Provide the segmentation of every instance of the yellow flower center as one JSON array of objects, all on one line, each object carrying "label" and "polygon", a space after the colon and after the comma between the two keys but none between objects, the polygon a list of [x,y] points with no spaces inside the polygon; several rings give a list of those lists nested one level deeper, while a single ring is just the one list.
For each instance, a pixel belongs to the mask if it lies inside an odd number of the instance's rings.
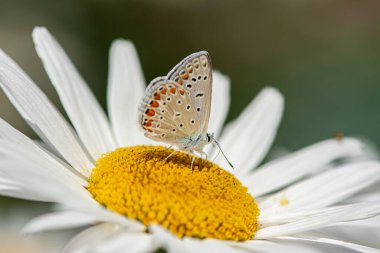
[{"label": "yellow flower center", "polygon": [[258,227],[257,218],[259,214],[259,210],[253,198],[235,177],[211,162],[198,158],[194,161],[193,170],[190,169],[192,156],[178,151],[168,158],[174,150],[159,146],[135,146],[126,148],[120,148],[104,155],[96,162],[96,166],[91,175],[88,189],[97,201],[108,208],[129,218],[140,220],[144,225],[159,224],[180,237],[214,238],[226,240],[242,241],[251,239]]}]

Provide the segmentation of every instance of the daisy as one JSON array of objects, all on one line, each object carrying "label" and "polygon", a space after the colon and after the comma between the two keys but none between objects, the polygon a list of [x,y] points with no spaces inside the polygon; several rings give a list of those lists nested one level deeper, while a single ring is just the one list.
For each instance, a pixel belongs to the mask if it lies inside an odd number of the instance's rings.
[{"label": "daisy", "polygon": [[[72,125],[70,125],[29,77],[4,52],[0,52],[0,85],[10,100],[44,143],[33,141],[0,119],[0,193],[8,196],[58,204],[55,211],[32,220],[25,228],[25,233],[89,226],[67,245],[62,252],[154,252],[161,249],[171,252],[278,252],[300,250],[307,252],[342,249],[364,252],[377,250],[368,245],[342,239],[339,230],[343,225],[351,227],[354,235],[356,227],[365,228],[365,220],[380,214],[380,204],[368,197],[379,193],[369,187],[380,179],[380,164],[375,161],[357,161],[351,158],[363,155],[363,146],[360,141],[350,138],[325,140],[260,166],[271,145],[283,113],[283,98],[275,88],[264,88],[239,117],[222,128],[229,105],[229,79],[218,72],[214,72],[212,107],[209,131],[214,132],[227,156],[235,166],[235,170],[230,169],[223,158],[219,157],[214,163],[198,159],[204,166],[195,166],[193,173],[189,169],[191,156],[178,152],[168,161],[162,160],[171,151],[164,147],[148,145],[152,142],[144,137],[136,121],[138,114],[137,108],[144,93],[145,82],[134,46],[129,41],[118,40],[113,43],[110,52],[110,70],[108,84],[108,107],[109,119],[61,47],[45,28],[36,28],[33,33],[36,49],[55,88]],[[326,233],[330,227],[335,227],[338,232]],[[210,149],[209,153],[215,155],[217,151]]]}]

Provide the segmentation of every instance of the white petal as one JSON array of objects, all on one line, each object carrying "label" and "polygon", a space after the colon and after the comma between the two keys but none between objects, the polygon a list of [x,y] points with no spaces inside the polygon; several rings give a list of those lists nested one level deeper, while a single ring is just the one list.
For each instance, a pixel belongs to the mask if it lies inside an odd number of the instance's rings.
[{"label": "white petal", "polygon": [[249,192],[254,196],[259,196],[266,193],[277,190],[299,179],[324,168],[333,161],[340,158],[358,155],[362,152],[362,143],[355,139],[349,138],[345,138],[344,140],[338,141],[334,139],[330,140],[326,140],[305,148],[286,156],[263,165],[247,177],[242,180],[244,185],[249,186]]},{"label": "white petal", "polygon": [[[359,204],[355,204],[343,206],[340,206],[302,212],[273,215],[270,217],[260,217],[260,222],[264,221],[264,227],[266,221],[267,224],[276,223],[285,223],[284,224],[268,226],[258,230],[255,235],[255,239],[264,239],[290,235],[309,231],[335,224],[340,222],[371,218],[380,214],[380,203],[363,203]],[[287,223],[284,222],[290,221]]]},{"label": "white petal", "polygon": [[76,212],[81,213],[85,216],[86,215],[91,216],[96,218],[98,222],[105,222],[110,223],[117,224],[121,226],[126,230],[133,232],[141,232],[146,230],[146,226],[137,220],[128,218],[118,213],[108,209],[104,207],[94,200],[93,202],[84,203],[79,205],[72,205],[64,203],[63,205],[58,205],[59,210],[63,211],[72,210]]},{"label": "white petal", "polygon": [[94,159],[100,158],[101,154],[114,150],[116,146],[112,132],[107,118],[103,110],[93,94],[64,51],[55,39],[51,35],[46,28],[39,27],[34,29],[33,34],[34,43],[38,54],[42,61],[51,81],[58,93],[62,104],[82,141],[85,146]]},{"label": "white petal", "polygon": [[29,191],[22,188],[9,182],[9,181],[5,183],[5,182],[2,181],[2,178],[0,178],[0,191],[1,195],[10,197],[34,201],[47,201],[45,197],[42,197],[34,192]]},{"label": "white petal", "polygon": [[211,253],[244,253],[245,251],[234,248],[230,246],[222,241],[213,239],[200,239],[202,240],[187,237],[183,239],[186,246],[187,252],[192,253],[204,252]]},{"label": "white petal", "polygon": [[[8,180],[12,184],[8,184],[3,179],[2,185],[14,186],[22,192],[24,192],[42,201],[58,202],[65,204],[70,204],[76,206],[95,202],[84,187],[83,187],[72,177],[67,174],[64,168],[61,168],[59,163],[55,163],[54,160],[50,160],[26,146],[11,142],[8,140],[0,139],[0,154],[1,158],[0,169],[0,178]],[[8,193],[5,191],[1,190],[2,195]]]},{"label": "white petal", "polygon": [[352,203],[370,201],[374,202],[376,201],[380,201],[380,182],[378,182],[368,187],[354,195],[349,197],[348,199],[344,200],[344,203]]},{"label": "white petal", "polygon": [[33,141],[7,123],[7,122],[0,118],[0,139],[6,140],[10,142],[18,145],[22,145],[23,147],[28,149],[28,152],[33,152],[33,156],[40,157],[41,160],[46,159],[46,162],[50,163],[49,167],[55,168],[55,170],[59,170],[61,173],[65,173],[68,176],[72,178],[82,185],[87,187],[87,181],[82,178],[71,172],[74,169],[67,164],[62,161],[57,157],[51,153],[43,149],[42,145],[37,145],[37,142]]},{"label": "white petal", "polygon": [[371,253],[379,253],[380,249],[369,247],[362,245],[344,241],[327,238],[319,238],[321,237],[315,238],[311,237],[305,238],[297,236],[293,236],[291,237],[281,237],[281,239],[290,240],[300,241],[315,242],[315,243],[333,245],[344,247],[348,249],[355,250],[356,252]]},{"label": "white petal", "polygon": [[44,141],[50,145],[71,165],[79,172],[85,176],[89,176],[90,172],[94,165],[85,152],[73,130],[64,119],[62,116],[41,91],[33,82],[19,67],[16,63],[12,60],[2,51],[0,51],[0,85],[10,100],[24,118],[33,129]]},{"label": "white petal", "polygon": [[[323,208],[308,210],[303,210],[295,211],[284,213],[273,214],[265,213],[259,216],[259,222],[262,226],[264,228],[276,225],[289,223],[313,217],[328,216],[328,215],[343,212],[346,210],[353,210],[357,212],[360,208],[369,206],[371,203],[357,203],[355,204],[345,205],[339,206],[335,206]],[[334,223],[329,224],[332,225],[351,224],[354,222],[348,222],[345,219],[343,223]],[[378,206],[374,204],[374,209],[378,208]],[[361,215],[370,215],[363,212]],[[363,217],[359,216],[360,220]],[[369,218],[366,216],[364,216],[364,218]],[[358,219],[353,218],[354,221]],[[355,215],[355,212],[352,214]]]},{"label": "white petal", "polygon": [[273,239],[269,240],[253,240],[242,242],[233,242],[229,241],[227,243],[237,248],[243,249],[249,252],[256,253],[282,253],[286,252],[299,253],[323,253],[322,250],[315,249],[307,245],[303,245],[299,243],[295,242],[294,243],[282,240]]},{"label": "white petal", "polygon": [[60,253],[77,253],[82,252],[80,253],[90,252],[92,244],[96,242],[102,241],[121,232],[119,226],[109,223],[102,223],[102,224],[95,226],[89,228],[85,230],[72,239]]},{"label": "white petal", "polygon": [[216,139],[221,133],[223,125],[227,116],[230,103],[230,79],[218,71],[213,71],[213,78],[211,111],[209,123],[208,132],[215,133]]},{"label": "white petal", "polygon": [[[129,251],[135,253],[151,252],[154,248],[153,240],[152,236],[143,232],[135,230],[131,230],[121,222],[107,222],[96,225],[82,232],[73,239],[64,250],[68,252],[124,252],[127,247]],[[75,227],[89,224],[95,222],[101,222],[102,220],[92,213],[83,213],[72,211],[63,211],[42,216],[31,222],[24,230],[24,232],[32,233],[39,232],[46,230],[58,229]]]},{"label": "white petal", "polygon": [[[334,224],[334,225],[311,232],[307,232],[307,234],[312,236],[321,238],[328,237],[332,239],[340,240],[359,244],[364,245],[371,247],[380,248],[380,240],[379,242],[380,234],[380,226],[379,228],[380,220],[380,215],[369,219],[347,222],[343,222],[339,224],[347,224],[345,225],[340,225]],[[303,232],[302,236],[306,234]],[[372,224],[368,223],[372,222]]]},{"label": "white petal", "polygon": [[[325,207],[343,200],[361,190],[380,180],[380,164],[376,162],[361,162],[341,166],[335,169],[329,170],[321,174],[306,180],[300,182],[270,197],[266,200],[260,203],[260,209],[262,214],[289,212],[296,210],[309,210],[315,208]],[[282,200],[287,201],[284,205]]]},{"label": "white petal", "polygon": [[179,253],[177,252],[186,253],[190,253],[186,248],[185,243],[180,239],[162,227],[158,225],[153,225],[149,227],[149,230],[154,236],[155,243],[158,247],[163,248],[168,252],[166,253]]},{"label": "white petal", "polygon": [[[267,153],[271,145],[277,131],[278,126],[282,117],[283,109],[283,97],[275,88],[264,88],[259,94],[241,114],[238,118],[226,126],[221,138],[220,143],[223,150],[236,169],[233,173],[236,173],[238,177],[252,169],[259,164]],[[216,162],[226,169],[230,168],[222,156],[219,156]]]},{"label": "white petal", "polygon": [[117,40],[113,42],[110,51],[108,89],[108,109],[113,129],[119,146],[127,146],[139,144],[147,144],[151,143],[149,139],[145,137],[139,125],[139,120],[138,118],[139,112],[138,108],[143,97],[145,86],[145,81],[135,47],[130,41],[122,40]]},{"label": "white petal", "polygon": [[152,235],[145,233],[121,233],[110,238],[102,242],[97,243],[93,246],[89,252],[94,253],[126,253],[124,252],[133,253],[148,253],[155,252],[157,248],[154,244],[153,237]]},{"label": "white petal", "polygon": [[[218,71],[213,71],[212,99],[211,100],[211,110],[209,123],[208,130],[209,133],[214,133],[214,137],[218,140],[220,135],[222,131],[223,125],[227,116],[230,103],[230,79]],[[219,151],[212,145],[207,145],[204,150],[207,154],[211,154],[215,151]]]},{"label": "white petal", "polygon": [[23,233],[29,234],[43,232],[51,230],[56,230],[72,228],[88,225],[92,224],[99,221],[98,217],[90,214],[72,211],[62,211],[43,215],[33,219],[23,228]]}]

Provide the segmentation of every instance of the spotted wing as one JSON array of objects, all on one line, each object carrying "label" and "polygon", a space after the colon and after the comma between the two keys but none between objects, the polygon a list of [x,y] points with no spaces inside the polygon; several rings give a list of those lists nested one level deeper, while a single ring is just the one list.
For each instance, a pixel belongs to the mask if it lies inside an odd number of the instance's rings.
[{"label": "spotted wing", "polygon": [[160,77],[153,80],[148,86],[145,93],[145,96],[140,106],[141,116],[141,125],[145,132],[145,136],[156,141],[164,142],[178,147],[182,147],[186,138],[198,132],[199,126],[199,122],[196,111],[192,102],[189,92],[178,84],[170,80],[167,80],[166,77]]},{"label": "spotted wing", "polygon": [[206,133],[208,129],[208,124],[210,115],[212,90],[212,66],[209,54],[205,51],[201,51],[190,55],[184,59],[170,71],[167,76],[169,80],[172,80],[182,86],[185,90],[189,92],[191,101],[194,105],[197,112],[200,123],[200,127],[199,132]]}]

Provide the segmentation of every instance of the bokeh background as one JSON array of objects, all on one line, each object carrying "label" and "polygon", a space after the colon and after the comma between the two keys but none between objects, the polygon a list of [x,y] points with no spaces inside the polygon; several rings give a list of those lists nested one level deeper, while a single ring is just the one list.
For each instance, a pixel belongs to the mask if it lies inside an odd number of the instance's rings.
[{"label": "bokeh background", "polygon": [[[275,146],[293,150],[332,136],[338,132],[348,135],[363,135],[375,144],[380,146],[380,14],[380,1],[362,0],[286,0],[181,1],[171,0],[158,1],[150,0],[123,1],[119,0],[74,0],[64,1],[34,0],[0,0],[0,47],[14,59],[48,95],[55,104],[60,107],[57,95],[53,89],[34,50],[31,33],[34,26],[46,26],[62,45],[95,93],[103,106],[105,105],[109,45],[114,38],[124,38],[132,40],[136,45],[147,81],[166,73],[182,58],[195,51],[206,50],[210,52],[215,67],[230,77],[232,82],[231,92],[232,102],[228,120],[237,116],[258,92],[262,88],[269,85],[276,87],[284,94],[286,101],[285,115],[275,142]],[[42,213],[49,206],[0,197],[0,223],[4,223],[16,210],[25,210],[28,215]],[[0,116],[31,137],[36,137],[1,91],[0,96]]]}]

